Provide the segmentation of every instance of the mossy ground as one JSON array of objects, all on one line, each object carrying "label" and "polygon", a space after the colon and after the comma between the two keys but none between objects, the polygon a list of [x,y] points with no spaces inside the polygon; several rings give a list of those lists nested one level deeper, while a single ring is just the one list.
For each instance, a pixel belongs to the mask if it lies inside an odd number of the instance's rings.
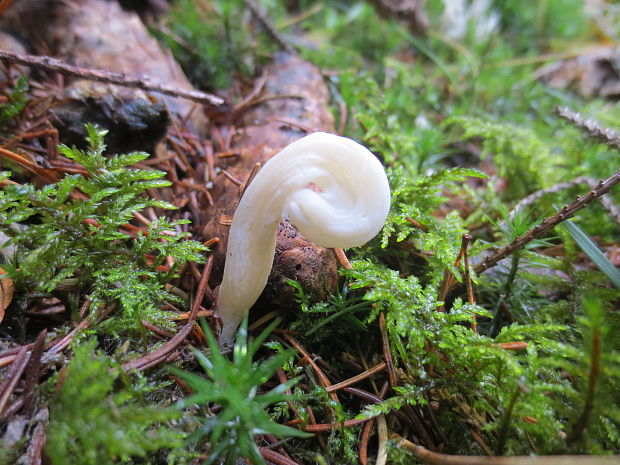
[{"label": "mossy ground", "polygon": [[[580,97],[572,88],[553,88],[536,76],[544,64],[592,45],[618,40],[620,12],[609,3],[589,10],[578,0],[519,1],[495,0],[480,12],[471,7],[448,19],[446,2],[429,2],[424,11],[430,25],[425,35],[414,34],[402,20],[381,16],[371,3],[359,0],[287,1],[264,0],[258,3],[283,40],[326,72],[336,113],[347,136],[363,142],[386,164],[393,192],[392,209],[382,234],[362,248],[349,251],[353,269],[343,271],[339,290],[327,301],[313,305],[299,288],[299,303],[279,331],[267,337],[263,345],[241,340],[230,363],[207,352],[198,359],[211,381],[204,380],[191,356],[171,371],[162,364],[140,376],[123,372],[122,364],[161,345],[141,322],[172,330],[167,314],[191,308],[191,298],[165,288],[186,261],[195,262],[204,248],[182,236],[165,236],[181,223],[161,219],[157,227],[130,237],[120,230],[131,220],[131,210],[168,206],[138,194],[163,185],[159,173],[124,168],[143,159],[139,153],[105,160],[99,133],[91,127],[91,151],[60,150],[88,170],[91,176],[72,175],[46,187],[5,185],[2,200],[2,227],[22,248],[7,269],[18,290],[11,312],[14,324],[35,299],[61,298],[72,317],[49,327],[62,335],[78,317],[87,295],[91,307],[90,342],[78,335],[68,356],[51,367],[39,385],[39,409],[50,408],[47,453],[53,464],[63,463],[63,443],[71,442],[76,463],[217,463],[212,454],[216,446],[228,465],[244,455],[259,463],[256,445],[287,453],[298,463],[357,463],[363,450],[372,458],[385,440],[364,440],[364,424],[343,428],[336,424],[385,415],[388,430],[433,450],[462,455],[595,454],[620,453],[620,342],[617,337],[619,289],[613,284],[619,224],[597,203],[580,210],[575,221],[586,236],[560,225],[478,276],[473,272],[482,259],[531,229],[589,187],[553,188],[580,177],[607,178],[618,169],[617,150],[591,139],[556,115],[556,106],[568,106],[610,128],[620,128],[620,109],[612,99]],[[241,0],[181,1],[152,29],[173,51],[196,84],[212,91],[255,76],[278,46],[264,31]],[[0,122],[8,132],[24,106],[21,86],[0,108]],[[325,388],[384,362],[391,365],[334,395]],[[273,436],[286,436],[285,422],[322,433],[277,444]],[[416,458],[388,442],[388,463],[416,463]],[[18,441],[0,454],[6,464],[26,446]],[[545,189],[549,191],[523,209],[512,211],[522,199]],[[236,384],[235,362],[247,370],[250,386]],[[594,243],[606,253],[594,261],[582,252]],[[459,258],[464,233],[472,236],[467,258]],[[34,336],[24,329],[9,335],[19,344]],[[196,404],[171,405],[191,389]],[[214,388],[219,375],[231,385],[224,393]],[[76,191],[89,196],[90,202],[72,202]],[[613,191],[607,197],[617,205],[620,195]],[[175,267],[166,267],[165,256],[174,257]],[[17,234],[14,223],[31,225]],[[75,377],[71,392],[62,387]],[[465,291],[471,278],[473,294]]]}]

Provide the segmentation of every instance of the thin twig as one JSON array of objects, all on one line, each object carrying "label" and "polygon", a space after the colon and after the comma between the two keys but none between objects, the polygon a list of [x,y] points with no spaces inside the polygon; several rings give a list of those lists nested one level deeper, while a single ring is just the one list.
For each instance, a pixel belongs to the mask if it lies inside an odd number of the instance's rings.
[{"label": "thin twig", "polygon": [[[515,215],[518,210],[528,207],[534,203],[545,195],[559,193],[559,192],[576,186],[580,184],[585,184],[592,188],[596,186],[597,182],[595,179],[587,176],[579,176],[573,180],[556,184],[548,188],[539,190],[529,195],[518,202],[511,211],[509,216],[512,221]],[[620,210],[608,197],[602,197],[598,199],[602,205],[614,219],[618,223],[620,223]]]},{"label": "thin twig", "polygon": [[287,457],[277,452],[265,447],[260,447],[259,449],[262,456],[268,461],[277,465],[300,465],[288,457]]},{"label": "thin twig", "polygon": [[390,348],[388,335],[386,330],[385,321],[385,316],[383,312],[379,316],[379,327],[382,339],[382,349],[388,373],[389,384],[393,388],[397,385],[398,381],[394,367]]},{"label": "thin twig", "polygon": [[140,79],[121,73],[98,69],[85,68],[69,65],[55,58],[47,56],[20,54],[0,49],[0,59],[13,63],[44,70],[56,72],[66,75],[133,88],[137,88],[167,95],[186,99],[213,106],[220,106],[224,104],[224,100],[214,95],[195,90],[179,89],[168,85],[155,83],[147,78]]},{"label": "thin twig", "polygon": [[431,451],[421,446],[415,444],[407,440],[398,434],[392,433],[390,438],[396,441],[398,447],[404,448],[411,452],[418,460],[428,465],[613,465],[617,465],[620,456],[591,456],[587,455],[523,456],[510,456],[498,457],[476,456],[467,456],[449,455]]},{"label": "thin twig", "polygon": [[170,340],[153,352],[137,359],[126,363],[122,366],[124,370],[130,370],[134,369],[140,371],[158,364],[166,359],[171,352],[172,352],[182,343],[192,330],[205,293],[213,262],[213,255],[211,255],[203,269],[198,288],[192,306],[190,316],[185,326]]},{"label": "thin twig", "polygon": [[45,347],[45,341],[47,334],[47,330],[43,329],[38,335],[33,346],[29,362],[25,370],[24,382],[24,401],[25,413],[29,416],[34,413],[36,406],[37,392],[36,388],[41,372],[41,360]]},{"label": "thin twig", "polygon": [[245,3],[255,17],[261,24],[272,38],[273,38],[284,51],[291,53],[296,53],[296,50],[289,44],[285,41],[259,6],[254,0],[245,0]]},{"label": "thin twig", "polygon": [[0,415],[1,415],[22,374],[30,357],[30,354],[26,348],[27,347],[22,347],[20,351],[16,354],[15,362],[9,370],[4,381],[0,386]]},{"label": "thin twig", "polygon": [[600,329],[597,325],[592,328],[592,348],[590,372],[588,379],[588,388],[583,410],[580,416],[567,439],[568,444],[576,442],[580,439],[588,423],[589,418],[594,406],[594,395],[598,376],[600,371],[601,343]]},{"label": "thin twig", "polygon": [[377,426],[379,442],[379,445],[377,454],[376,465],[385,465],[387,462],[388,455],[387,451],[388,433],[387,425],[384,414],[377,416]]},{"label": "thin twig", "polygon": [[582,196],[578,196],[574,202],[565,206],[555,214],[546,218],[539,224],[514,240],[509,244],[499,249],[492,255],[485,258],[479,265],[475,267],[475,271],[478,275],[496,265],[503,259],[553,228],[562,222],[573,217],[578,211],[584,208],[596,199],[608,193],[614,186],[620,182],[620,168],[613,175],[606,179],[598,182],[595,187],[586,194]]},{"label": "thin twig", "polygon": [[329,393],[342,389],[356,383],[373,375],[384,370],[387,366],[386,362],[381,362],[375,366],[357,375],[346,380],[330,386],[325,389]]},{"label": "thin twig", "polygon": [[372,432],[374,424],[374,421],[368,421],[364,427],[361,437],[360,441],[359,460],[361,465],[367,465],[368,459],[367,449],[370,436]]},{"label": "thin twig", "polygon": [[344,427],[351,427],[360,425],[369,421],[371,418],[366,418],[364,419],[354,419],[346,420],[342,422],[335,423],[307,425],[303,428],[304,431],[313,433],[314,432],[330,431],[336,429]]},{"label": "thin twig", "polygon": [[[302,354],[303,359],[306,359],[315,372],[322,386],[327,390],[331,385],[331,383],[325,374],[318,366],[316,363],[299,342],[289,335],[285,333],[283,334],[285,339],[297,350]],[[340,403],[336,392],[330,392],[330,396],[335,402]]]},{"label": "thin twig", "polygon": [[333,249],[338,260],[341,265],[346,269],[353,269],[353,268],[348,259],[343,249],[341,248],[335,248]]},{"label": "thin twig", "polygon": [[620,134],[611,129],[603,127],[593,119],[590,118],[586,119],[579,113],[573,111],[566,107],[558,107],[555,112],[562,118],[570,122],[585,133],[590,137],[615,149],[620,150]]}]

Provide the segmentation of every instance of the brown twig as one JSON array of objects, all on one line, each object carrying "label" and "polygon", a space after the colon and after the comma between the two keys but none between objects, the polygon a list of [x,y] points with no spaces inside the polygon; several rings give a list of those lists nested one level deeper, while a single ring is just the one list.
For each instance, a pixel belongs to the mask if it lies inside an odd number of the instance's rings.
[{"label": "brown twig", "polygon": [[620,182],[620,168],[613,175],[606,179],[598,182],[595,187],[583,196],[577,196],[576,200],[570,204],[565,206],[552,216],[546,218],[539,224],[514,240],[509,244],[499,249],[492,255],[487,257],[478,265],[474,269],[477,275],[493,267],[503,259],[553,228],[562,222],[572,217],[580,210],[586,207],[594,200],[608,193],[614,186]]},{"label": "brown twig", "polygon": [[66,75],[133,88],[137,88],[194,101],[216,107],[224,104],[224,100],[214,95],[199,91],[174,88],[168,85],[155,83],[147,78],[140,79],[121,73],[98,69],[85,68],[69,65],[55,58],[47,56],[20,54],[0,49],[0,59],[13,63],[43,70],[57,72]]},{"label": "brown twig", "polygon": [[156,365],[165,360],[185,339],[193,329],[202,300],[205,294],[206,288],[213,262],[213,255],[211,255],[203,269],[196,294],[192,306],[190,316],[185,326],[170,340],[153,352],[137,359],[126,363],[122,366],[124,370],[130,370],[134,369],[140,371]]},{"label": "brown twig", "polygon": [[345,427],[351,427],[360,425],[369,421],[370,417],[366,419],[356,419],[346,420],[342,422],[334,423],[321,424],[307,425],[303,428],[304,431],[313,433],[318,432],[329,431]]},{"label": "brown twig", "polygon": [[373,367],[357,375],[346,380],[330,386],[326,388],[326,391],[330,393],[344,388],[356,383],[373,375],[384,370],[387,366],[386,362],[381,362]]},{"label": "brown twig", "polygon": [[353,269],[353,268],[348,259],[343,249],[341,248],[335,248],[333,249],[338,260],[342,267],[346,269]]},{"label": "brown twig", "polygon": [[[444,275],[441,287],[439,293],[438,300],[442,302],[441,306],[439,307],[439,311],[445,311],[444,301],[451,287],[453,281],[453,277],[452,272],[448,269],[444,270]],[[462,239],[461,246],[458,253],[454,263],[454,267],[458,268],[468,245],[469,239],[471,239],[471,235],[463,234]]]},{"label": "brown twig", "polygon": [[482,437],[474,427],[470,427],[469,429],[470,433],[476,442],[487,456],[493,456],[495,455],[488,445],[486,443]]},{"label": "brown twig", "polygon": [[268,461],[276,465],[300,465],[288,457],[287,457],[271,449],[263,447],[260,447],[259,450],[262,456]]},{"label": "brown twig", "polygon": [[[0,156],[8,158],[37,175],[49,182],[55,182],[59,180],[51,170],[47,170],[39,166],[35,163],[22,156],[11,151],[0,147]],[[0,48],[0,52],[2,51]]]},{"label": "brown twig", "polygon": [[397,378],[396,373],[394,369],[390,346],[389,345],[389,340],[385,324],[385,316],[383,312],[379,316],[379,327],[382,339],[382,345],[383,353],[388,373],[389,384],[393,389],[397,384]]},{"label": "brown twig", "polygon": [[418,460],[428,465],[613,465],[617,465],[620,456],[602,456],[570,455],[562,456],[558,455],[552,456],[510,456],[498,457],[476,456],[461,456],[445,454],[431,451],[421,446],[415,444],[407,440],[398,434],[392,433],[390,438],[397,441],[397,446],[404,448],[411,452]]},{"label": "brown twig", "polygon": [[286,52],[295,54],[296,50],[289,44],[285,41],[259,6],[254,0],[245,0],[245,3],[255,17],[261,24],[278,45]]},{"label": "brown twig", "polygon": [[497,344],[497,346],[504,350],[526,350],[528,346],[528,343],[523,341],[519,341],[515,342],[511,342],[501,343]]},{"label": "brown twig", "polygon": [[585,119],[578,113],[573,111],[567,107],[558,107],[555,112],[562,118],[570,122],[585,133],[590,137],[615,149],[620,150],[620,134],[611,129],[602,127],[594,120],[590,118]]},{"label": "brown twig", "polygon": [[1,415],[7,403],[9,398],[13,392],[28,362],[30,355],[26,347],[22,347],[18,353],[2,384],[0,384],[0,415]]},{"label": "brown twig", "polygon": [[582,413],[576,422],[570,434],[567,439],[567,443],[573,443],[579,440],[588,423],[589,418],[594,406],[594,395],[598,376],[600,370],[601,344],[600,329],[597,325],[592,328],[592,348],[590,372],[588,379],[588,388]]},{"label": "brown twig", "polygon": [[242,197],[245,191],[259,171],[261,167],[262,166],[260,162],[256,162],[251,171],[241,186],[239,186],[240,197]]},{"label": "brown twig", "polygon": [[40,332],[35,341],[32,349],[29,362],[25,370],[24,396],[24,408],[26,415],[30,416],[34,411],[36,406],[37,392],[36,388],[41,372],[41,360],[45,347],[45,341],[47,334],[47,330],[45,329]]},{"label": "brown twig", "polygon": [[[291,336],[285,333],[283,334],[286,340],[297,350],[302,354],[303,358],[307,360],[315,372],[322,386],[327,390],[331,385],[331,383],[325,374],[318,366],[314,360],[310,356],[299,342],[298,342]],[[340,403],[336,392],[330,392],[330,396],[334,401]]]},{"label": "brown twig", "polygon": [[27,462],[33,465],[41,465],[43,462],[42,457],[43,453],[43,449],[45,445],[46,439],[46,435],[44,425],[47,421],[47,412],[46,412],[44,421],[39,421],[36,426],[33,432],[32,437],[29,448],[27,453],[29,461]]},{"label": "brown twig", "polygon": [[[512,220],[518,210],[528,207],[545,195],[550,194],[554,194],[581,184],[585,184],[592,188],[596,186],[597,182],[595,179],[587,176],[579,176],[573,180],[556,184],[548,188],[539,190],[529,195],[518,202],[511,211],[509,217]],[[614,219],[618,223],[620,223],[620,209],[614,204],[612,200],[606,197],[600,197],[598,200],[602,205]]]},{"label": "brown twig", "polygon": [[369,439],[373,429],[374,421],[368,421],[364,427],[361,437],[360,441],[359,460],[362,465],[367,465],[368,457],[367,450]]}]

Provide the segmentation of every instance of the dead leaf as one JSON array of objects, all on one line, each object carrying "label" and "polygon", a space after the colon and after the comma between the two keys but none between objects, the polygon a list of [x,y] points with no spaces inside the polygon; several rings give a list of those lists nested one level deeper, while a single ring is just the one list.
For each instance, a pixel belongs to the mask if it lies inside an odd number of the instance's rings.
[{"label": "dead leaf", "polygon": [[[5,313],[6,308],[9,306],[13,298],[14,286],[13,282],[11,278],[6,277],[0,279],[0,323],[3,320]],[[5,270],[0,266],[0,276],[6,275]]]},{"label": "dead leaf", "polygon": [[620,55],[620,47],[610,45],[602,47],[597,47],[585,50],[577,56],[551,63],[538,70],[533,76],[543,79],[549,86],[557,88],[573,88],[582,96],[588,98],[600,97],[607,98],[617,98],[620,94],[620,69],[618,59]]}]

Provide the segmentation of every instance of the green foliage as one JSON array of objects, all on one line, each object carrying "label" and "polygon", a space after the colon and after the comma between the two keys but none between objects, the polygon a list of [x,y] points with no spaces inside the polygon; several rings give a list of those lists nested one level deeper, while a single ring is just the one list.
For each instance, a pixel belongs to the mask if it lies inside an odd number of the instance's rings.
[{"label": "green foliage", "polygon": [[407,34],[405,28],[396,21],[381,20],[373,7],[366,2],[357,0],[335,1],[323,2],[323,8],[306,23],[307,27],[312,28],[311,43],[300,42],[302,56],[314,62],[319,66],[325,68],[348,69],[370,68],[372,75],[379,79],[384,76],[383,61],[386,57],[402,48],[402,43]]},{"label": "green foliage", "polygon": [[[210,2],[196,2],[189,0],[181,0],[174,5],[165,26],[154,32],[169,47],[192,81],[201,88],[224,88],[230,86],[233,74],[253,75],[262,60],[261,57],[273,49],[265,35],[254,32],[250,24],[251,16],[243,0],[217,0]],[[260,52],[257,45],[261,46]]]},{"label": "green foliage", "polygon": [[0,103],[0,128],[1,128],[20,114],[27,102],[27,99],[25,95],[28,85],[26,76],[22,76],[18,81],[5,102]]},{"label": "green foliage", "polygon": [[598,247],[584,232],[577,224],[571,221],[564,222],[564,224],[575,241],[591,260],[607,277],[617,288],[620,288],[620,273],[617,269],[601,251]]},{"label": "green foliage", "polygon": [[[485,177],[482,173],[473,169],[456,168],[441,170],[427,176],[420,176],[412,180],[402,169],[387,170],[391,186],[392,198],[390,211],[381,234],[381,247],[387,247],[391,238],[398,242],[408,239],[414,243],[418,249],[432,253],[428,258],[430,275],[437,280],[446,267],[458,276],[460,273],[453,264],[460,248],[462,235],[467,232],[457,211],[450,212],[443,220],[438,218],[433,214],[437,208],[447,200],[444,194],[450,191],[457,192],[458,183],[470,177]],[[422,226],[412,224],[411,220]]]},{"label": "green foliage", "polygon": [[292,330],[303,331],[305,336],[308,337],[320,331],[319,337],[324,340],[333,336],[342,325],[347,332],[353,328],[359,330],[366,330],[365,324],[354,314],[362,312],[368,313],[370,309],[369,304],[358,296],[351,293],[346,286],[341,290],[332,293],[326,301],[311,304],[310,300],[299,283],[290,279],[288,283],[296,289],[297,299],[303,313],[291,326]]},{"label": "green foliage", "polygon": [[507,181],[507,199],[520,198],[537,189],[548,187],[556,182],[558,173],[549,148],[533,131],[509,124],[486,121],[480,118],[464,117],[454,117],[446,120],[445,126],[453,125],[462,129],[464,139],[481,138],[483,151],[482,156],[492,155],[495,164],[497,168],[497,174]]},{"label": "green foliage", "polygon": [[177,409],[145,404],[140,392],[133,387],[122,374],[122,369],[113,359],[96,350],[96,340],[91,340],[75,346],[74,357],[67,367],[58,392],[54,398],[50,408],[50,423],[47,429],[47,441],[45,450],[54,465],[68,464],[83,465],[99,465],[121,463],[133,463],[132,458],[139,457],[146,458],[150,452],[179,447],[183,441],[178,432],[161,425],[179,416]]},{"label": "green foliage", "polygon": [[[134,153],[106,158],[103,154],[105,147],[103,140],[105,132],[87,124],[89,148],[85,151],[60,145],[59,151],[83,166],[88,172],[88,177],[80,174],[67,176],[56,183],[39,188],[31,184],[19,185],[7,184],[0,193],[0,228],[17,248],[15,254],[5,269],[20,289],[33,295],[45,295],[54,291],[60,286],[89,291],[95,308],[102,309],[104,305],[120,304],[121,312],[118,326],[128,329],[141,327],[140,320],[144,320],[170,325],[169,320],[157,309],[164,300],[176,300],[173,296],[164,290],[164,282],[175,272],[160,273],[155,270],[170,256],[174,258],[176,268],[189,260],[202,261],[201,252],[206,250],[202,245],[174,232],[174,226],[185,222],[170,222],[163,218],[148,228],[145,235],[140,232],[133,238],[121,229],[133,218],[133,214],[147,207],[176,208],[169,203],[143,196],[145,190],[170,185],[168,181],[162,180],[163,172],[152,170],[129,169],[125,167],[149,157],[146,153]],[[146,257],[147,253],[154,256],[151,263]]]},{"label": "green foliage", "polygon": [[281,352],[259,363],[253,361],[256,353],[265,339],[277,324],[277,320],[265,330],[255,339],[248,342],[247,317],[238,331],[231,362],[221,354],[216,340],[208,327],[203,325],[210,352],[209,357],[198,351],[193,352],[208,378],[177,369],[171,368],[172,372],[186,382],[194,393],[181,403],[185,406],[197,404],[205,408],[210,402],[221,406],[221,411],[216,415],[204,417],[202,424],[192,437],[194,441],[201,443],[208,437],[210,452],[206,464],[220,463],[217,460],[224,459],[226,465],[233,465],[237,463],[237,459],[243,457],[250,459],[255,465],[266,464],[254,441],[254,436],[258,434],[271,434],[279,438],[293,436],[302,438],[312,436],[301,431],[275,423],[270,417],[266,410],[270,405],[293,399],[284,392],[297,383],[297,378],[279,385],[265,393],[259,393],[262,384],[269,380],[280,366],[292,355],[288,352]]},{"label": "green foliage", "polygon": [[[521,454],[530,452],[528,442],[541,454],[571,447],[557,432],[573,429],[587,405],[587,395],[593,396],[595,426],[581,443],[578,450],[600,453],[601,442],[592,441],[593,436],[608,438],[602,443],[617,449],[617,443],[612,431],[619,418],[614,408],[604,410],[599,407],[617,401],[613,386],[617,384],[619,355],[610,347],[599,353],[601,373],[596,374],[599,384],[594,394],[589,394],[589,377],[595,361],[590,334],[597,330],[601,334],[607,331],[600,304],[596,315],[588,309],[588,319],[580,319],[584,334],[583,346],[560,342],[570,327],[553,323],[513,324],[502,328],[497,337],[491,337],[472,331],[469,325],[475,317],[487,319],[491,315],[480,306],[462,303],[458,298],[447,312],[439,311],[436,289],[430,286],[423,287],[415,276],[400,277],[398,272],[369,261],[354,261],[352,270],[343,271],[353,282],[350,287],[366,289],[364,299],[373,303],[374,315],[383,312],[392,349],[400,365],[406,368],[407,376],[414,380],[395,389],[396,394],[381,404],[367,407],[363,416],[371,416],[401,408],[405,405],[425,406],[430,400],[445,406],[437,414],[437,418],[454,448],[461,453],[476,453],[463,438],[465,424],[476,425],[488,434],[493,447],[501,453]],[[502,342],[527,341],[528,345],[524,352],[514,352],[500,347]],[[428,366],[433,366],[434,377],[428,377]],[[605,428],[605,435],[596,433],[596,428]]]},{"label": "green foliage", "polygon": [[538,48],[543,48],[550,45],[548,41],[557,41],[558,45],[569,38],[574,40],[580,36],[585,36],[588,31],[587,15],[582,0],[546,0],[537,2],[525,8],[521,3],[510,0],[494,0],[494,6],[500,11],[502,25],[505,33],[511,40],[517,53],[530,53]]}]

